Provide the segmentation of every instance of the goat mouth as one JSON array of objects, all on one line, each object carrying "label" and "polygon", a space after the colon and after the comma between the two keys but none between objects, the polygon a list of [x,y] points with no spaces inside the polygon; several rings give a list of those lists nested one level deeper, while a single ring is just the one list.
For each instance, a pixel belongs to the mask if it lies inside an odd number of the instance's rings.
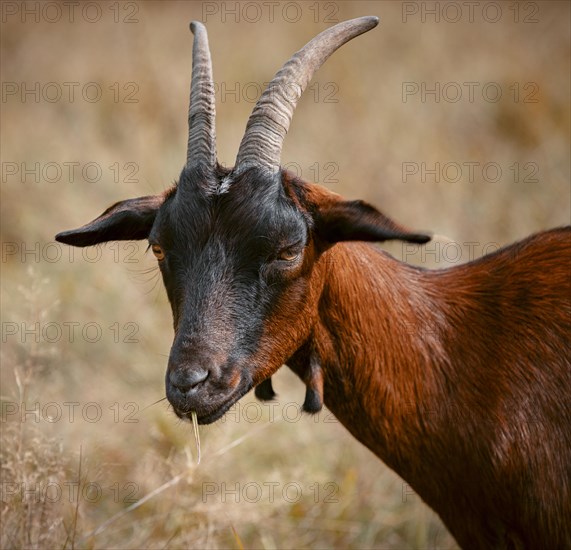
[{"label": "goat mouth", "polygon": [[[212,407],[209,407],[202,411],[198,410],[197,415],[198,424],[205,425],[213,423],[219,419],[242,397],[252,388],[246,387],[235,392],[225,401]],[[191,421],[191,412],[181,410],[173,406],[173,410],[178,417],[184,420]]]}]

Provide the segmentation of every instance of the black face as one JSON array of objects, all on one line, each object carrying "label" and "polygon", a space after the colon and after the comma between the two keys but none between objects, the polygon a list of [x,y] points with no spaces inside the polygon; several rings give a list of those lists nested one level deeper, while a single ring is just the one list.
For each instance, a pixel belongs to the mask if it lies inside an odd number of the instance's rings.
[{"label": "black face", "polygon": [[[184,182],[179,182],[178,190],[170,195],[159,210],[149,236],[149,241],[157,257],[173,312],[175,335],[166,373],[166,395],[179,417],[188,417],[194,409],[201,423],[209,423],[222,416],[231,405],[262,380],[272,358],[260,356],[261,340],[268,331],[271,314],[285,294],[297,297],[301,310],[305,293],[303,277],[304,252],[309,236],[307,221],[284,191],[280,175],[261,181],[259,174],[245,174],[223,193],[207,194],[199,177],[183,173]],[[295,302],[288,298],[288,310],[293,317],[298,313]],[[279,365],[288,357],[279,357]]]},{"label": "black face", "polygon": [[305,183],[283,172],[272,175],[258,169],[251,169],[232,179],[224,169],[206,176],[184,170],[177,187],[161,195],[141,197],[116,203],[94,220],[79,228],[58,234],[55,240],[76,246],[88,246],[112,240],[148,239],[158,261],[173,312],[175,335],[168,363],[166,378],[167,397],[179,417],[187,419],[194,410],[200,423],[210,423],[222,416],[231,405],[252,388],[268,378],[306,342],[317,319],[319,298],[325,275],[320,255],[337,242],[352,240],[381,241],[392,239],[421,243],[429,241],[429,236],[410,232],[363,201],[347,201],[319,186]]}]

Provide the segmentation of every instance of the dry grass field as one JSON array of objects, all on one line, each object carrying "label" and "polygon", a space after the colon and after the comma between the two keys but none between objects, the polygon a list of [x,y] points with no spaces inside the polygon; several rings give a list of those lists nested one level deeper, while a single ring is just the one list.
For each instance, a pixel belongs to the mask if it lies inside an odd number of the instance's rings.
[{"label": "dry grass field", "polygon": [[313,36],[335,22],[363,15],[379,15],[380,26],[339,50],[317,74],[298,107],[283,153],[284,165],[351,198],[365,198],[402,223],[438,235],[425,251],[394,244],[385,248],[400,259],[436,268],[467,260],[540,230],[570,223],[570,6],[568,2],[475,2],[473,13],[459,3],[370,1],[269,3],[263,2],[91,2],[73,9],[57,2],[2,2],[1,43],[1,239],[2,243],[1,480],[1,548],[318,548],[449,549],[457,546],[440,521],[410,488],[357,441],[326,411],[314,418],[299,415],[305,387],[284,366],[273,381],[280,397],[274,405],[259,404],[250,393],[223,420],[201,429],[202,459],[198,467],[191,425],[179,421],[164,400],[164,372],[173,334],[171,315],[156,263],[143,242],[113,244],[81,251],[53,243],[55,233],[84,224],[117,200],[162,191],[176,179],[184,163],[191,52],[190,19],[204,20],[208,28],[216,86],[219,161],[231,166],[249,114],[263,86],[287,58]]}]

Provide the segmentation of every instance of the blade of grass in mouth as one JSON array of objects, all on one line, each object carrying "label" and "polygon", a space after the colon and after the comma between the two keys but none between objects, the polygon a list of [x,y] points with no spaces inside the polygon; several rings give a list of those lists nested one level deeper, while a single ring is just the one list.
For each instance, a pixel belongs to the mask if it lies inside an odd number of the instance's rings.
[{"label": "blade of grass in mouth", "polygon": [[199,433],[197,415],[196,411],[191,411],[191,415],[196,446],[197,450],[197,465],[200,464],[201,456],[200,440]]}]

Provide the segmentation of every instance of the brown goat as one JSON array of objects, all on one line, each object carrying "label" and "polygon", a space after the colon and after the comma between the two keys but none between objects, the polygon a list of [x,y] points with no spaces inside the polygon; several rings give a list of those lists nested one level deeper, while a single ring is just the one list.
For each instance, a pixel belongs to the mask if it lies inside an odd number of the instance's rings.
[{"label": "brown goat", "polygon": [[[541,233],[468,264],[435,272],[401,263],[369,244],[340,243],[323,254],[312,284],[322,289],[315,306],[315,322],[311,346],[316,349],[323,369],[325,403],[350,432],[400,475],[439,515],[463,548],[571,548],[571,227]],[[312,354],[305,346],[295,353],[288,365],[303,378]],[[321,205],[331,193],[301,184],[298,190],[310,203]]]},{"label": "brown goat", "polygon": [[205,28],[197,22],[190,26],[195,34],[187,162],[175,187],[163,194],[119,202],[82,228],[58,234],[58,241],[82,247],[112,240],[148,239],[159,264],[173,312],[175,334],[165,379],[167,396],[177,416],[188,419],[194,412],[202,425],[215,421],[254,386],[260,398],[273,398],[271,376],[285,363],[307,384],[304,411],[317,412],[324,402],[353,435],[396,471],[440,516],[459,543],[466,548],[571,548],[571,227],[545,231],[471,263],[433,272],[399,262],[366,241],[399,240],[424,244],[430,237],[409,231],[362,201],[348,201],[320,186],[303,182],[280,168],[281,149],[297,101],[317,68],[342,44],[377,25],[377,18],[366,17],[338,24],[314,38],[283,66],[253,109],[233,170],[221,167],[216,161],[213,80]]}]

